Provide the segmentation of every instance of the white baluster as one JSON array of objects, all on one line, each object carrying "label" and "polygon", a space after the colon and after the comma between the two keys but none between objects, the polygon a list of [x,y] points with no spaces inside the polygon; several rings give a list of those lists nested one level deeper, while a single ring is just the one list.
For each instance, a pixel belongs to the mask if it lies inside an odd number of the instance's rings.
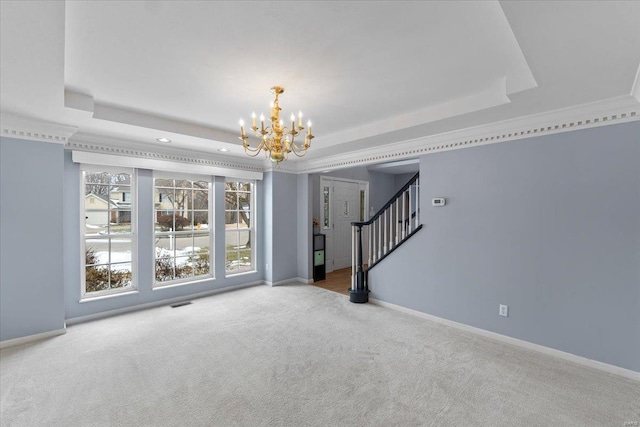
[{"label": "white baluster", "polygon": [[401,237],[400,232],[401,234],[401,230],[400,209],[400,198],[397,198],[395,202],[395,207],[396,207],[395,211],[396,215],[395,227],[396,233],[396,245],[398,245],[400,241]]},{"label": "white baluster", "polygon": [[393,209],[392,205],[390,205],[387,210],[388,214],[388,225],[387,223],[388,231],[388,251],[391,251],[393,247],[393,229],[392,225],[393,215]]},{"label": "white baluster", "polygon": [[367,226],[368,232],[368,266],[371,266],[372,262],[372,230],[373,232],[372,224],[371,224]]},{"label": "white baluster", "polygon": [[376,260],[377,255],[376,242],[376,224],[375,220],[371,223],[370,227],[371,245],[371,260],[373,264]]},{"label": "white baluster", "polygon": [[377,220],[378,226],[378,261],[382,256],[382,251],[383,247],[382,242],[382,215],[380,215]]},{"label": "white baluster", "polygon": [[420,209],[419,200],[419,193],[420,189],[419,182],[419,177],[416,181],[415,188],[415,194],[416,214],[416,220],[415,224],[416,228],[420,225],[419,214]]},{"label": "white baluster", "polygon": [[393,201],[389,207],[388,206],[389,214],[389,250],[390,250],[395,246],[394,223],[394,210]]},{"label": "white baluster", "polygon": [[383,230],[383,255],[387,255],[386,254],[388,250],[388,234],[387,223],[387,219],[388,207],[384,212],[382,216],[383,216],[382,224]]},{"label": "white baluster", "polygon": [[411,233],[413,229],[412,224],[413,221],[412,216],[412,202],[411,185],[408,190],[409,201],[408,206],[409,204],[409,227],[408,231],[409,235]]},{"label": "white baluster", "polygon": [[351,289],[355,291],[355,280],[356,264],[356,260],[355,239],[356,241],[355,234],[356,234],[355,229],[356,227],[352,226],[352,266],[351,285]]},{"label": "white baluster", "polygon": [[371,244],[371,252],[372,250],[371,257],[372,263],[376,262],[377,256],[377,247],[376,242],[377,244],[376,227],[376,220],[373,220],[370,226]]}]

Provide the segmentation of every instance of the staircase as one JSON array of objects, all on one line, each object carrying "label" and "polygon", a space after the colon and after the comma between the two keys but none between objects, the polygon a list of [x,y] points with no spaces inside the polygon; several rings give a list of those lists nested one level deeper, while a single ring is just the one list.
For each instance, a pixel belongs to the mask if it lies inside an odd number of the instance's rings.
[{"label": "staircase", "polygon": [[[364,303],[368,301],[368,272],[423,227],[419,215],[419,173],[415,174],[372,218],[364,222],[352,222],[352,275],[350,293],[350,301],[356,303]],[[367,238],[366,260],[363,256],[363,238]]]}]

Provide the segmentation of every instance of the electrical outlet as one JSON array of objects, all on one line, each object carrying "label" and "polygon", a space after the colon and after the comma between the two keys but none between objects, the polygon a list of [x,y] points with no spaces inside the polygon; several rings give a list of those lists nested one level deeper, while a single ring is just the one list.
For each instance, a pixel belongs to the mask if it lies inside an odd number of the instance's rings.
[{"label": "electrical outlet", "polygon": [[501,305],[503,304],[499,305],[499,315],[502,316],[508,317],[508,306],[506,305]]},{"label": "electrical outlet", "polygon": [[269,269],[269,264],[267,263],[265,268],[267,272]]}]

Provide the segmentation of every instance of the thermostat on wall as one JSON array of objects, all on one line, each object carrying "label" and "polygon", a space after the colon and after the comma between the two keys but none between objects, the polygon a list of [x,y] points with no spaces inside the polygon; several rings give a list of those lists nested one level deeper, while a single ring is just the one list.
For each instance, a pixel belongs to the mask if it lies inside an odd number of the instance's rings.
[{"label": "thermostat on wall", "polygon": [[433,198],[432,201],[432,206],[439,206],[437,207],[444,206],[446,203],[445,198]]}]

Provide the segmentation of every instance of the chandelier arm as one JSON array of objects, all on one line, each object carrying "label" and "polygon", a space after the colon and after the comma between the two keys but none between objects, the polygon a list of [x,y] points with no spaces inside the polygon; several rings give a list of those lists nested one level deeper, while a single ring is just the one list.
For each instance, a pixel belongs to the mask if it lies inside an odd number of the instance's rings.
[{"label": "chandelier arm", "polygon": [[249,151],[246,146],[245,149],[245,154],[249,156],[250,157],[255,157],[260,154],[260,150],[254,151]]},{"label": "chandelier arm", "polygon": [[256,129],[258,130],[254,131],[254,135],[257,137],[262,138],[264,135],[271,134],[273,131],[271,126],[269,126],[262,129]]},{"label": "chandelier arm", "polygon": [[257,152],[261,151],[261,147],[260,145],[257,147],[252,147],[248,144],[244,145],[243,146],[245,150],[245,151],[252,152]]},{"label": "chandelier arm", "polygon": [[300,144],[293,141],[290,142],[292,149],[294,149],[300,151],[306,151],[310,146],[311,145],[305,146],[304,144]]},{"label": "chandelier arm", "polygon": [[304,157],[306,154],[307,153],[307,149],[299,149],[299,151],[303,154],[298,154],[298,150],[292,147],[292,149],[291,151],[298,157]]},{"label": "chandelier arm", "polygon": [[[260,144],[255,148],[251,147],[248,143],[244,143],[243,146],[246,154],[250,156],[251,157],[255,157],[263,150],[265,145],[265,141],[263,139]],[[251,154],[251,153],[255,153],[256,154]]]}]

